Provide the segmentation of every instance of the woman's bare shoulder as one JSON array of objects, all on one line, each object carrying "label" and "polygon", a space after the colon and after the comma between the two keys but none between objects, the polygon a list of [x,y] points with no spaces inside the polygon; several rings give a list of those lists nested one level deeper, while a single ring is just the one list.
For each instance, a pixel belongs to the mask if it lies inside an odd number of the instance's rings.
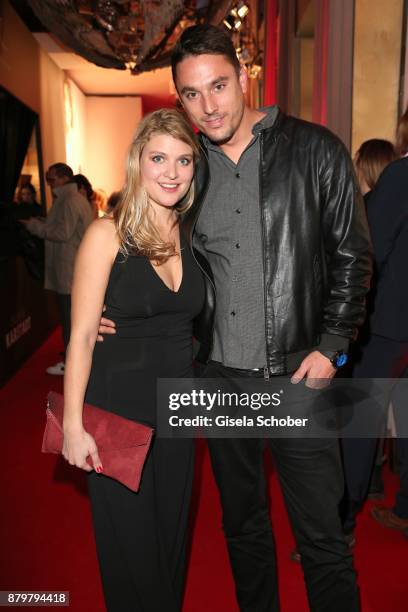
[{"label": "woman's bare shoulder", "polygon": [[103,217],[93,221],[89,226],[84,237],[82,246],[91,250],[97,249],[98,251],[102,249],[110,254],[115,256],[119,247],[119,242],[117,234],[116,225],[112,217]]}]

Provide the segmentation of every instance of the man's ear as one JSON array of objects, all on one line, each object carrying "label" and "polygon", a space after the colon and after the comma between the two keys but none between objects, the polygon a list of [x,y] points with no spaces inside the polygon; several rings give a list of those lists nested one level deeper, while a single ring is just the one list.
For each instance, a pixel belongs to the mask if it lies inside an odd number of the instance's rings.
[{"label": "man's ear", "polygon": [[245,67],[241,66],[239,74],[239,80],[241,88],[244,94],[247,93],[248,85],[248,75],[246,70]]}]

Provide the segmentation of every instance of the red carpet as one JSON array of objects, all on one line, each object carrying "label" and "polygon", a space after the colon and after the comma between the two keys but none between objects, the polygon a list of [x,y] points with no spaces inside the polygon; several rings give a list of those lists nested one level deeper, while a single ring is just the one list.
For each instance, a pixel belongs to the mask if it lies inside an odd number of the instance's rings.
[{"label": "red carpet", "polygon": [[[0,590],[62,590],[70,592],[72,612],[104,612],[104,607],[97,567],[84,475],[64,464],[62,460],[39,453],[45,419],[45,399],[48,389],[61,390],[62,380],[44,374],[46,365],[58,360],[59,334],[54,334],[0,393],[2,423],[0,438],[3,459],[1,473],[1,545]],[[198,452],[194,527],[185,601],[183,612],[236,612],[232,582],[220,524],[220,508],[205,446],[200,442]],[[376,524],[368,515],[369,503],[358,523],[355,557],[361,589],[363,612],[405,612],[408,608],[408,541],[400,533],[387,530]],[[303,612],[308,610],[300,566],[290,561],[289,556],[293,541],[276,477],[268,463],[271,472],[270,485],[272,504],[272,518],[277,542],[282,612]],[[397,486],[397,478],[387,471],[386,476],[387,502],[391,503]]]}]

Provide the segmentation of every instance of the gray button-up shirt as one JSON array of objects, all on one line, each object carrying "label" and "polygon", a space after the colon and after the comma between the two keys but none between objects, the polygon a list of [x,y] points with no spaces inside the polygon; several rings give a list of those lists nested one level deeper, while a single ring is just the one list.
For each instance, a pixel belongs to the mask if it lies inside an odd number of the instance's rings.
[{"label": "gray button-up shirt", "polygon": [[204,137],[208,150],[210,173],[210,183],[202,210],[196,225],[196,233],[213,271],[217,295],[213,351],[211,358],[227,366],[246,369],[261,367],[266,364],[266,351],[262,238],[259,197],[259,134],[263,128],[272,126],[278,113],[277,106],[261,109],[267,115],[252,128],[254,136],[236,164],[223,152],[221,148]]}]

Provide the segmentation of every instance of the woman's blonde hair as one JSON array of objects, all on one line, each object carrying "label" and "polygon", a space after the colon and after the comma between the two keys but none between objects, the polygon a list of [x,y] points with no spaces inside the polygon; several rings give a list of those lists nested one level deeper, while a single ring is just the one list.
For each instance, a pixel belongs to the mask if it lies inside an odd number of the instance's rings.
[{"label": "woman's blonde hair", "polygon": [[371,191],[373,189],[381,173],[388,164],[395,160],[397,156],[392,143],[386,140],[380,139],[371,139],[362,143],[356,154],[355,163],[357,174],[361,186],[361,179],[363,179]]},{"label": "woman's blonde hair", "polygon": [[[163,241],[153,223],[149,212],[150,206],[147,192],[142,184],[140,168],[141,155],[146,144],[153,135],[160,134],[169,135],[189,145],[192,149],[195,163],[199,155],[199,145],[193,129],[184,116],[178,111],[174,109],[160,109],[144,117],[139,125],[129,151],[127,162],[127,178],[118,203],[114,210],[113,215],[120,243],[120,251],[126,255],[132,253],[145,256],[160,263],[164,263],[170,257],[176,253],[174,244]],[[181,201],[177,203],[175,210],[179,216],[188,210],[192,204],[194,197],[193,181],[187,193]]]}]

